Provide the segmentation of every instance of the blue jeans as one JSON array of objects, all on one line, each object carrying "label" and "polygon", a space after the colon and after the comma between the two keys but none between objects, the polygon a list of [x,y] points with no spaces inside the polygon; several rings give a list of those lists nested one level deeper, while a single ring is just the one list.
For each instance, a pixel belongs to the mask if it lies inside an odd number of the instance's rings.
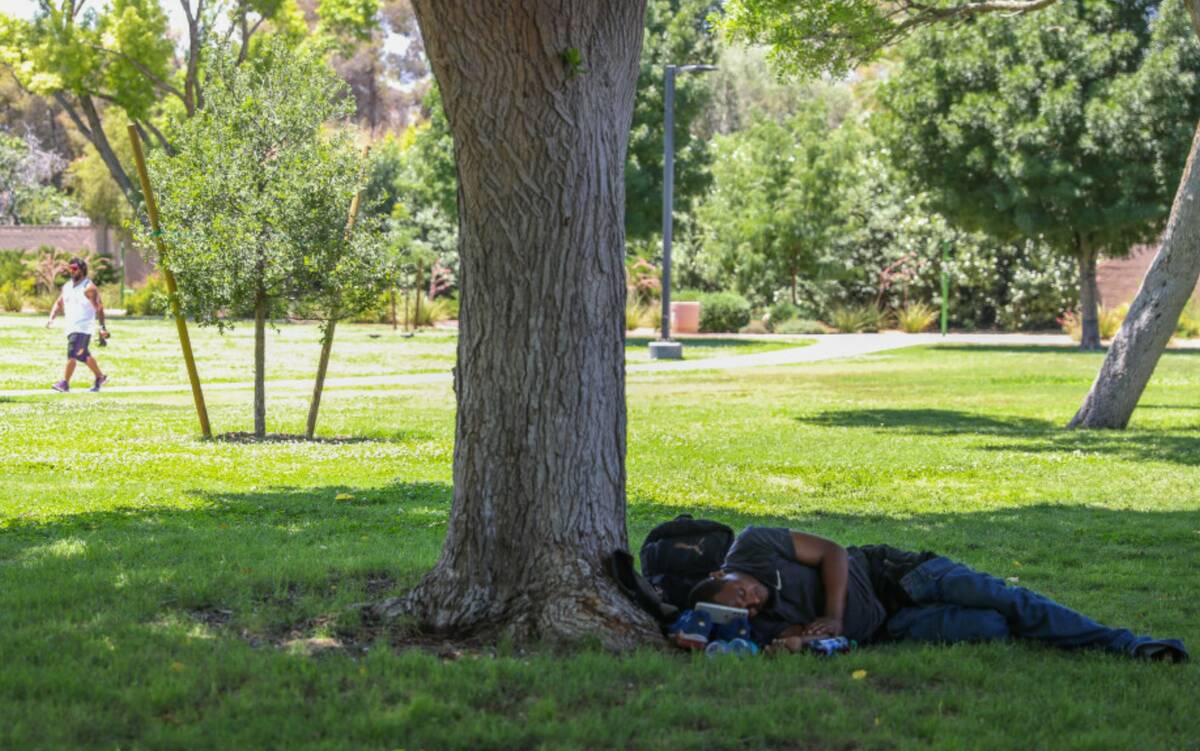
[{"label": "blue jeans", "polygon": [[1109,628],[1026,588],[1006,586],[1004,581],[943,557],[938,557],[925,562],[904,576],[899,583],[916,604],[893,613],[884,626],[890,637],[943,643],[996,640],[1017,637],[1035,639],[1057,647],[1069,649],[1088,647],[1100,648],[1124,654],[1132,654],[1139,645],[1151,641],[1148,637],[1138,637],[1128,630]]}]

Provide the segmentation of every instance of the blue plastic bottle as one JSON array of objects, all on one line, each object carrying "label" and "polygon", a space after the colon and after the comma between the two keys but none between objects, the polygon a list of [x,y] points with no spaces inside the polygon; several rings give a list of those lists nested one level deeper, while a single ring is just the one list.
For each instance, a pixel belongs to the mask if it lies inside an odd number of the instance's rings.
[{"label": "blue plastic bottle", "polygon": [[829,656],[835,654],[848,652],[856,648],[857,644],[854,640],[850,640],[845,637],[839,636],[816,640],[808,643],[808,649],[812,652],[820,655]]},{"label": "blue plastic bottle", "polygon": [[740,638],[736,638],[728,641],[722,640],[715,640],[709,643],[705,650],[707,657],[716,657],[722,655],[730,655],[738,657],[757,655],[760,651],[756,644],[748,640]]}]

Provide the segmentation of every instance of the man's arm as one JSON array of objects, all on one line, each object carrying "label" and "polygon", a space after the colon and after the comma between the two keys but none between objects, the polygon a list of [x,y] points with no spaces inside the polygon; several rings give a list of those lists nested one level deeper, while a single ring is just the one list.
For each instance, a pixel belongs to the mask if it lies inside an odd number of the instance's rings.
[{"label": "man's arm", "polygon": [[832,540],[801,532],[791,532],[796,561],[803,564],[820,568],[825,594],[825,606],[821,617],[802,627],[800,633],[807,635],[821,635],[836,636],[842,634],[844,611],[847,597],[848,579],[848,555],[846,549]]},{"label": "man's arm", "polygon": [[85,294],[92,303],[95,308],[100,325],[101,330],[106,332],[106,320],[101,298],[99,294],[98,289],[93,282],[85,291]]},{"label": "man's arm", "polygon": [[51,307],[48,319],[46,323],[46,327],[49,328],[52,324],[57,314],[62,307],[63,303],[63,298],[61,294],[60,295]]}]

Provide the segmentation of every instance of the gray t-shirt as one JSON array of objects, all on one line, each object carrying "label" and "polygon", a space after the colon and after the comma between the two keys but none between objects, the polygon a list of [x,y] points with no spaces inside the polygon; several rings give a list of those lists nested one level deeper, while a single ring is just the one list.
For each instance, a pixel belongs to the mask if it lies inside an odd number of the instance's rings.
[{"label": "gray t-shirt", "polygon": [[[797,562],[790,530],[783,528],[749,527],[739,534],[726,556],[724,570],[749,574],[766,586],[771,593],[768,603],[753,620],[756,639],[764,643],[770,641],[788,626],[806,624],[824,614],[825,595],[820,569]],[[850,547],[848,551],[848,570],[847,602],[843,616],[844,636],[863,642],[870,640],[886,619],[885,610],[873,590],[864,556],[858,548]]]}]

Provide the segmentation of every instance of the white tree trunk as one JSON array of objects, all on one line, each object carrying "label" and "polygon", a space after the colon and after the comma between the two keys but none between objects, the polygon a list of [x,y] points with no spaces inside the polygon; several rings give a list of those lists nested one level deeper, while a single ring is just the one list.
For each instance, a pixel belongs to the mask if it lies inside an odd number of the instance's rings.
[{"label": "white tree trunk", "polygon": [[398,607],[415,615],[423,627],[442,632],[502,630],[520,640],[574,641],[592,636],[612,648],[625,648],[658,634],[651,620],[618,591],[604,573],[602,562],[615,548],[626,547],[624,339],[624,168],[641,47],[644,2],[417,0],[414,4],[454,137],[459,179],[461,299],[456,380],[457,410],[453,502],[446,540],[438,564]]},{"label": "white tree trunk", "polygon": [[1159,250],[1143,281],[1117,336],[1113,341],[1100,371],[1081,407],[1068,426],[1084,428],[1125,428],[1160,358],[1175,330],[1180,316],[1200,278],[1200,166],[1197,162],[1197,152],[1200,148],[1200,127],[1198,127]]}]

